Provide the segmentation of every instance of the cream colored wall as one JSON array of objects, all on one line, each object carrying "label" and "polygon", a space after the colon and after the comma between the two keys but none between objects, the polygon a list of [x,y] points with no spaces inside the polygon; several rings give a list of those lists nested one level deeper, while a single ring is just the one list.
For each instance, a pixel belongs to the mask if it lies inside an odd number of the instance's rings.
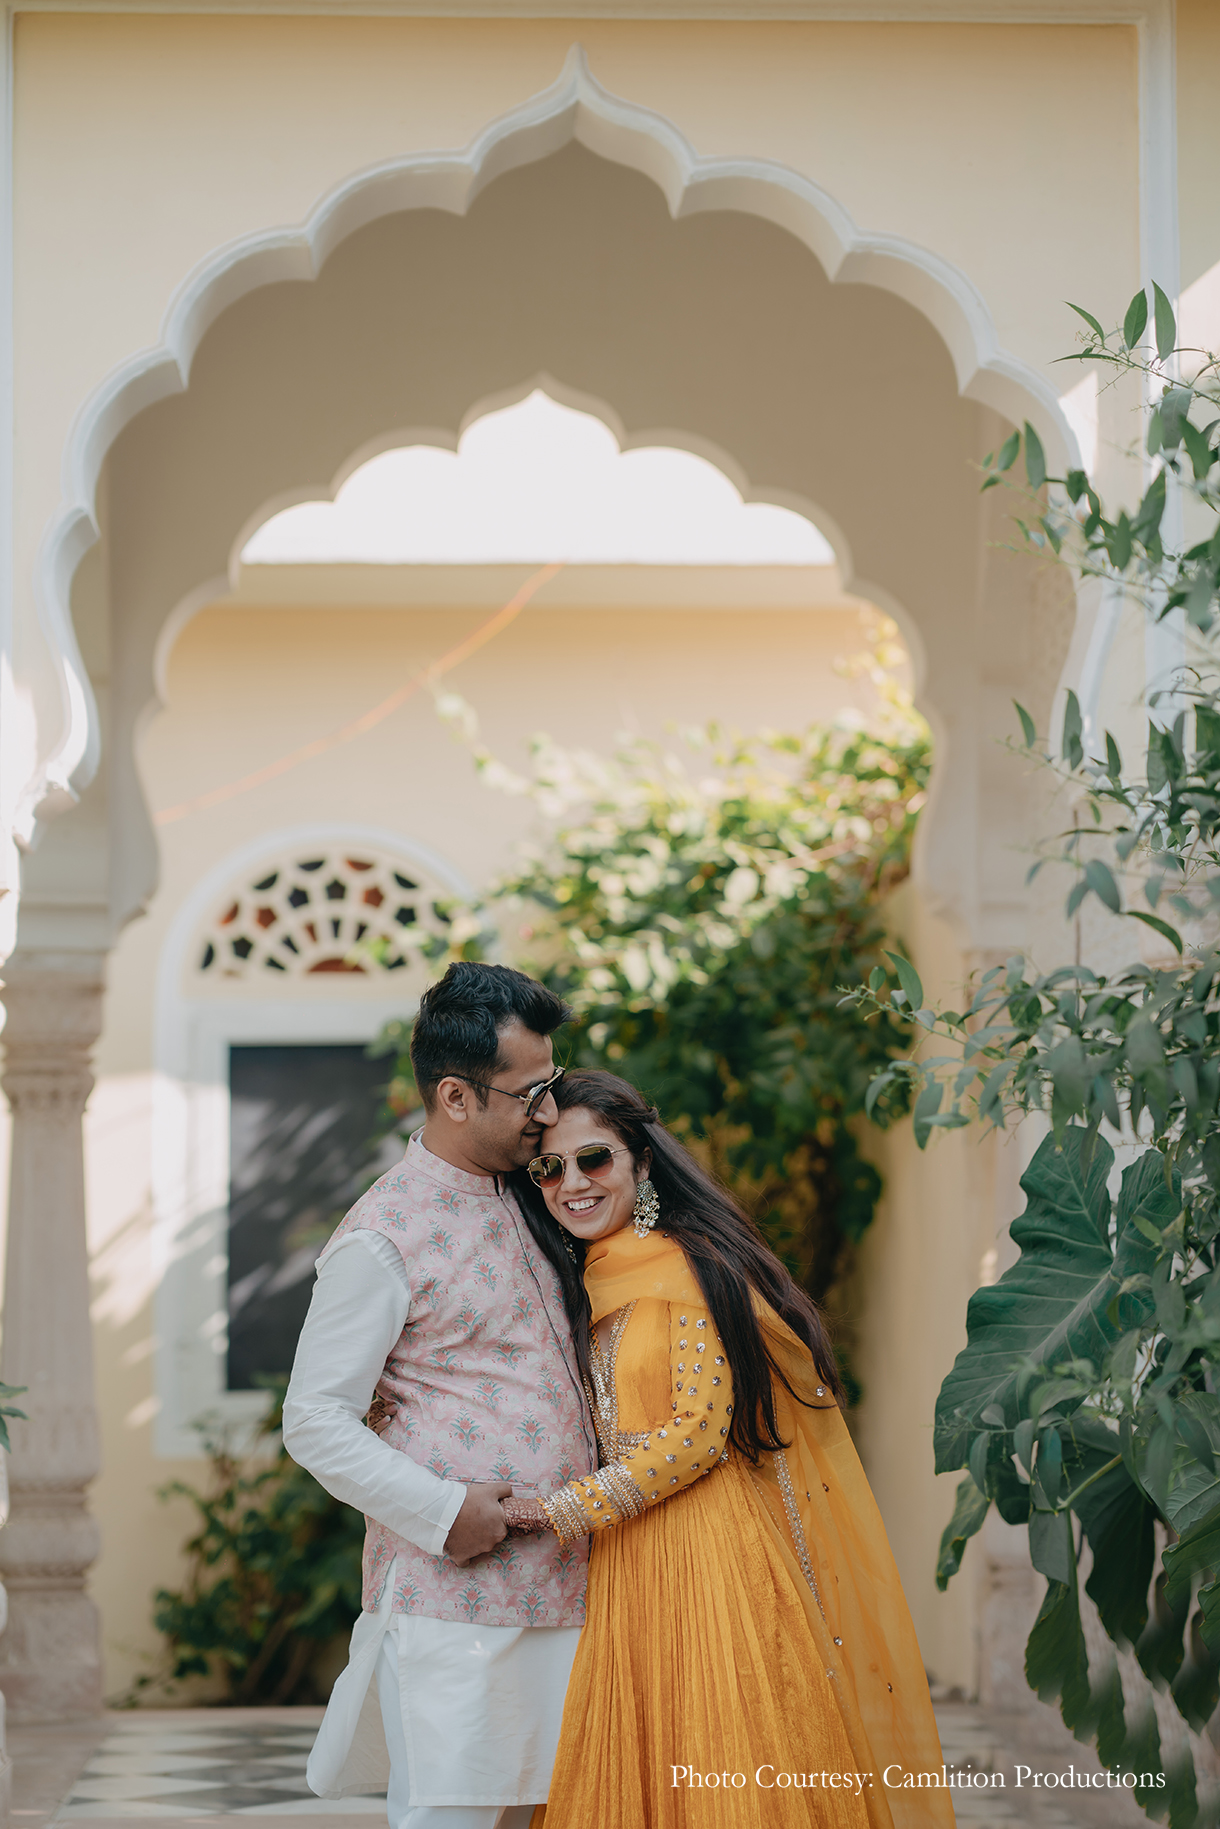
[{"label": "cream colored wall", "polygon": [[1178,0],[1176,18],[1177,44],[1178,146],[1182,306],[1180,316],[1186,343],[1220,350],[1220,220],[1216,211],[1214,177],[1220,163],[1220,113],[1216,106],[1217,85],[1220,80],[1220,10],[1209,0]]},{"label": "cream colored wall", "polygon": [[1220,264],[1220,222],[1215,203],[1215,174],[1220,165],[1220,112],[1216,105],[1216,86],[1220,76],[1220,11],[1212,0],[1178,0],[1176,9],[1179,197],[1179,211],[1183,291],[1188,290]]},{"label": "cream colored wall", "polygon": [[[17,15],[14,57],[15,514],[21,660],[51,728],[57,719],[51,674],[35,665],[37,621],[29,594],[38,544],[60,497],[60,466],[73,414],[111,369],[155,341],[168,302],[189,271],[215,248],[268,226],[301,221],[323,193],[356,170],[420,149],[462,147],[489,122],[555,80],[573,41],[583,42],[599,83],[668,117],[700,152],[771,159],[812,177],[869,228],[900,234],[958,264],[983,296],[1007,348],[1043,369],[1063,347],[1062,297],[1087,297],[1103,315],[1119,311],[1138,279],[1136,44],[1134,27],[793,23],[682,23],[123,16]],[[1087,236],[1070,208],[1049,207],[1076,171],[1095,172],[1100,159],[1107,181],[1091,185]]]},{"label": "cream colored wall", "polygon": [[[868,1143],[886,1183],[874,1224],[861,1245],[855,1279],[857,1355],[865,1390],[855,1427],[858,1445],[890,1534],[891,1544],[914,1615],[926,1666],[934,1680],[971,1692],[976,1679],[976,1595],[982,1566],[977,1544],[945,1596],[936,1594],[933,1577],[941,1532],[951,1513],[959,1475],[935,1476],[931,1426],[939,1387],[956,1353],[966,1344],[965,1303],[984,1277],[983,1255],[996,1244],[990,1149],[977,1138],[935,1137],[927,1152],[918,1151],[908,1122]],[[953,1006],[969,967],[948,929],[929,914],[925,903],[908,882],[889,901],[886,919],[893,937],[917,962],[929,1000]]]},{"label": "cream colored wall", "polygon": [[[563,743],[606,753],[620,730],[661,738],[668,728],[720,719],[744,729],[802,727],[852,695],[830,669],[836,656],[862,650],[864,635],[855,612],[548,611],[534,608],[442,682],[477,710],[483,742],[512,767],[527,767],[529,735],[542,730]],[[143,771],[153,807],[174,805],[257,769],[296,744],[354,719],[455,646],[487,619],[484,611],[213,609],[189,624],[171,660],[169,710],[155,719],[143,742]],[[473,883],[485,882],[534,823],[529,803],[493,794],[477,784],[468,755],[437,719],[426,692],[356,742],[299,766],[281,781],[162,829],[163,885],[156,907],[167,906],[181,885],[183,867],[194,881],[202,853],[214,857],[273,824],[349,818],[391,828],[438,850]],[[149,921],[131,930],[131,943],[146,947]]]},{"label": "cream colored wall", "polygon": [[[108,1694],[121,1692],[156,1653],[160,1641],[151,1626],[151,1593],[175,1580],[189,1520],[184,1504],[158,1505],[153,1489],[173,1477],[197,1478],[201,1464],[157,1459],[153,1446],[153,1293],[156,1281],[150,1196],[154,991],[159,952],[174,913],[202,876],[234,848],[283,826],[342,821],[383,827],[433,847],[477,885],[485,883],[534,824],[528,804],[503,797],[478,782],[469,757],[423,693],[365,735],[236,798],[162,828],[163,880],[148,916],[127,928],[112,959],[96,1090],[87,1113],[89,1205],[104,1468],[91,1493],[104,1544],[90,1587],[102,1610]],[[719,719],[729,727],[796,729],[849,703],[868,704],[869,688],[840,677],[834,663],[860,653],[865,637],[856,609],[831,603],[812,610],[534,609],[444,681],[479,713],[484,741],[512,767],[526,766],[530,734],[544,730],[566,744],[608,753],[622,730],[666,740],[673,727]],[[169,657],[166,706],[144,735],[139,761],[153,807],[171,806],[245,775],[361,714],[487,619],[487,609],[220,607],[206,609],[187,626]]]}]

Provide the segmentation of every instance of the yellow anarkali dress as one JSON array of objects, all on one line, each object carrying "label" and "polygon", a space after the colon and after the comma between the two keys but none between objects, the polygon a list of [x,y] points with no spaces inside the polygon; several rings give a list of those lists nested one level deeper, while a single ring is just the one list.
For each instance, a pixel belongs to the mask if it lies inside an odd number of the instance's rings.
[{"label": "yellow anarkali dress", "polygon": [[807,1408],[776,1383],[776,1408],[785,1447],[752,1466],[728,1442],[734,1396],[727,1358],[696,1278],[680,1248],[662,1233],[639,1239],[630,1227],[588,1247],[584,1273],[594,1321],[616,1316],[607,1351],[595,1347],[593,1400],[603,1465],[543,1501],[564,1540],[592,1532],[586,1623],[572,1673],[549,1802],[534,1815],[534,1828],[606,1829],[810,1829],[952,1829],[954,1818],[921,1656],[884,1529],[838,1407],[819,1381],[807,1350],[768,1307],[758,1309],[771,1349]]}]

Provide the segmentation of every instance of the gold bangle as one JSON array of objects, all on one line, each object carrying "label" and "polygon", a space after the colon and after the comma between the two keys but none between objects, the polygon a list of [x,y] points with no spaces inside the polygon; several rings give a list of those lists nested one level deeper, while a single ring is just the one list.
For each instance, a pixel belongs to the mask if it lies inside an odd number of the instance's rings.
[{"label": "gold bangle", "polygon": [[539,1503],[549,1519],[550,1527],[564,1548],[588,1533],[591,1527],[590,1522],[574,1494],[568,1488],[562,1488],[540,1499]]}]

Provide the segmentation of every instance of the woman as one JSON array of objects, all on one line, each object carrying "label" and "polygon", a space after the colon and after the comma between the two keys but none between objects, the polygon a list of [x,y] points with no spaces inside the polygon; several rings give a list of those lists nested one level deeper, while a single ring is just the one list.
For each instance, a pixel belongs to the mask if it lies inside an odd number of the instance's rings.
[{"label": "woman", "polygon": [[954,1823],[924,1671],[892,1556],[838,1406],[843,1393],[822,1321],[733,1200],[697,1164],[630,1084],[606,1072],[573,1072],[553,1088],[560,1115],[517,1193],[532,1230],[559,1273],[601,1445],[599,1472],[539,1498],[504,1502],[513,1530],[551,1529],[565,1543],[592,1534],[587,1617],[568,1692],[545,1829],[678,1829],[679,1825],[933,1829]]}]

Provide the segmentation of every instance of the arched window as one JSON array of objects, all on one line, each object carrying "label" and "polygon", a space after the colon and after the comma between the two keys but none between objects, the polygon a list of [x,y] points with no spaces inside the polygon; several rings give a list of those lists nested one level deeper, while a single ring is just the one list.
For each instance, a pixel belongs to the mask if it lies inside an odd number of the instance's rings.
[{"label": "arched window", "polygon": [[276,974],[295,978],[334,974],[367,976],[401,971],[420,956],[421,942],[444,930],[443,891],[433,876],[416,862],[375,848],[334,842],[326,845],[298,844],[263,860],[220,896],[198,942],[194,970],[210,982],[239,980],[250,983]]}]

